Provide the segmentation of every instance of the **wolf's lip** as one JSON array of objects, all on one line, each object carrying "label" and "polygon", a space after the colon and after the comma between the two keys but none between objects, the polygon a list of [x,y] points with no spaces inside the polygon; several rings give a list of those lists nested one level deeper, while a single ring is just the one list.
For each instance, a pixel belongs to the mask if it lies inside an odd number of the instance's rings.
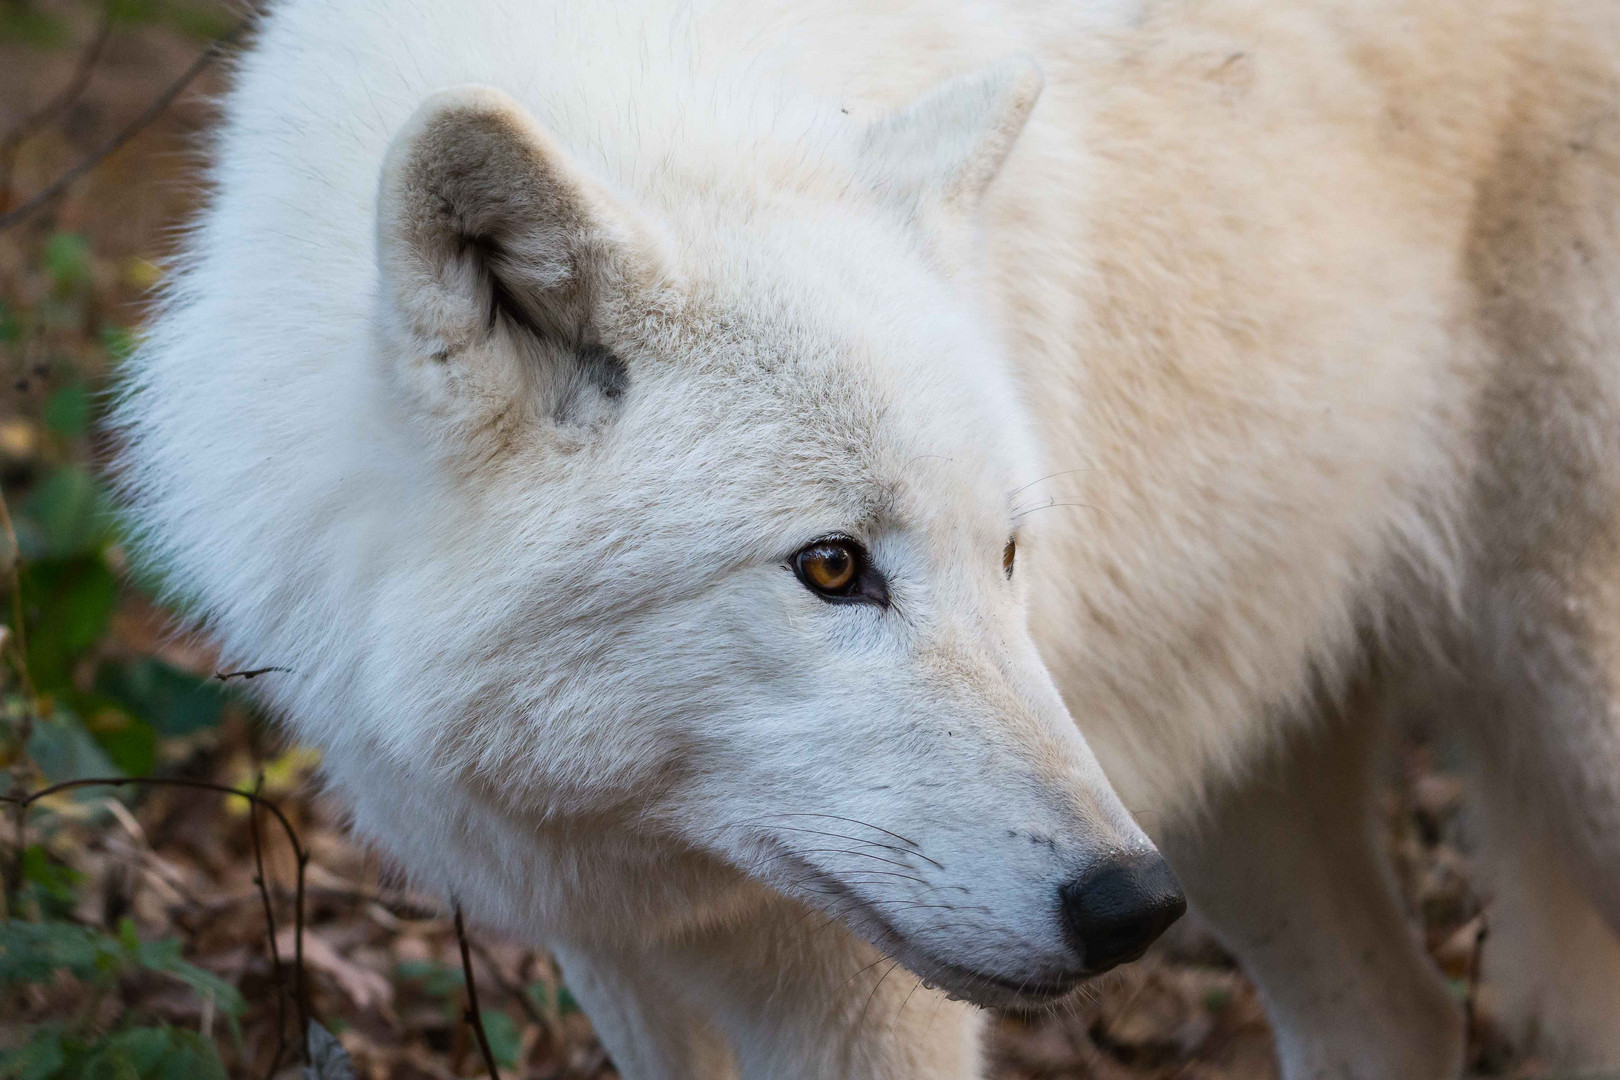
[{"label": "wolf's lip", "polygon": [[884,913],[832,876],[821,871],[784,846],[777,847],[786,862],[797,864],[799,888],[812,884],[817,886],[806,899],[842,901],[854,905],[837,916],[839,921],[905,965],[929,987],[941,991],[954,1000],[963,1000],[982,1007],[1019,1008],[1045,1004],[1067,995],[1092,976],[1083,970],[1059,973],[1054,977],[1022,979],[987,973],[936,958],[915,944],[886,918]]},{"label": "wolf's lip", "polygon": [[921,979],[926,987],[940,991],[953,1000],[965,1001],[984,1008],[1022,1008],[1040,1006],[1066,996],[1090,978],[1089,972],[1073,972],[1039,980],[1031,978],[1018,979],[984,972],[939,960],[916,947],[878,912],[869,912],[869,918],[880,926],[891,941],[888,946],[875,942],[892,953]]},{"label": "wolf's lip", "polygon": [[[999,993],[997,1004],[1040,1004],[1065,996],[1072,992],[1089,978],[1088,974],[1079,972],[1041,981],[1011,979],[949,964],[939,964],[936,969],[941,973],[947,973],[950,981],[960,986],[969,986],[989,984],[1010,997],[1011,1001],[1002,1000]],[[948,987],[938,985],[940,975],[931,980],[924,979],[925,985],[944,990],[948,996],[958,996]],[[972,993],[963,996],[978,1003]]]}]

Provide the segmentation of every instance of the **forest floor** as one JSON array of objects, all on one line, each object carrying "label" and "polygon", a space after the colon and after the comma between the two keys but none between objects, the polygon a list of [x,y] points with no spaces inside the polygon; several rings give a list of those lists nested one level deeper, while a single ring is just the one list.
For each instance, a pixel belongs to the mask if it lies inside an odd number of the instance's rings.
[{"label": "forest floor", "polygon": [[[19,537],[30,687],[22,682],[14,624],[6,634],[3,758],[14,793],[83,775],[153,775],[258,789],[281,808],[309,856],[302,944],[308,1011],[338,1036],[362,1077],[453,1078],[487,1072],[467,1024],[457,934],[442,908],[399,887],[396,876],[347,836],[340,807],[319,789],[316,754],[282,744],[237,691],[243,680],[218,681],[206,644],[167,633],[168,616],[148,599],[103,511],[107,438],[96,427],[99,399],[141,323],[143,296],[162,280],[177,228],[198,200],[196,151],[223,78],[210,69],[112,156],[71,185],[64,196],[0,236],[0,479]],[[297,938],[292,916],[297,861],[269,815],[249,816],[246,801],[190,788],[67,791],[32,806],[22,849],[13,815],[0,828],[12,929],[0,949],[0,1077],[71,1075],[95,1054],[124,1054],[140,1076],[152,1071],[141,1032],[161,1031],[172,1054],[195,1053],[202,1073],[264,1076],[299,1013],[288,978]],[[130,123],[239,17],[235,9],[213,0],[0,0],[0,214],[20,206]],[[1190,917],[1149,955],[1070,1002],[1037,1016],[997,1016],[990,1045],[997,1078],[1263,1080],[1276,1075],[1267,1026],[1252,986]],[[1482,964],[1486,904],[1473,888],[1458,782],[1423,745],[1399,753],[1385,805],[1391,859],[1417,930],[1472,1016],[1470,1062],[1480,1074],[1541,1076],[1534,1061],[1516,1057],[1491,1023],[1488,947]],[[472,961],[492,1050],[508,1077],[586,1078],[616,1075],[551,962],[533,947],[471,927]],[[290,1076],[296,1049],[285,1047],[280,1070]],[[47,929],[29,938],[18,921]],[[266,895],[276,927],[266,935]]]}]

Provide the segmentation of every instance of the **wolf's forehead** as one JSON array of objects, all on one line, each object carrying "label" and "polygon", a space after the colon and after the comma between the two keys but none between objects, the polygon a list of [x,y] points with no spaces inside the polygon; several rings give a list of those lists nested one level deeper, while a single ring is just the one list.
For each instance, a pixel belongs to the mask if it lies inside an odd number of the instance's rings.
[{"label": "wolf's forehead", "polygon": [[850,358],[825,364],[793,363],[755,371],[750,380],[727,380],[734,399],[714,415],[715,464],[749,501],[779,507],[783,513],[814,509],[840,520],[846,528],[917,525],[942,514],[1001,513],[1012,472],[995,432],[940,393],[907,389],[905,377]]},{"label": "wolf's forehead", "polygon": [[858,297],[848,281],[830,284],[822,273],[809,276],[778,264],[760,268],[744,287],[734,280],[700,284],[669,322],[655,321],[647,343],[689,433],[711,449],[705,472],[730,474],[747,489],[767,478],[777,499],[832,499],[847,512],[874,518],[903,512],[911,500],[933,505],[970,494],[1000,498],[1020,470],[993,394],[983,393],[984,367],[994,361],[973,326],[958,313],[936,303],[906,305],[902,300],[917,299],[903,283],[875,284]]}]

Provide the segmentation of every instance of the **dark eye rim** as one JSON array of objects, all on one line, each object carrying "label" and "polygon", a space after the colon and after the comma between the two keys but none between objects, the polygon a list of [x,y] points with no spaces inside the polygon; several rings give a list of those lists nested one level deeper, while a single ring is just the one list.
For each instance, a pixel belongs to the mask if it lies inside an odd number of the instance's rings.
[{"label": "dark eye rim", "polygon": [[1017,536],[1009,536],[1003,550],[1003,568],[1006,579],[1010,581],[1013,577],[1016,568],[1017,548]]},{"label": "dark eye rim", "polygon": [[[886,609],[891,605],[887,584],[882,574],[875,569],[864,546],[848,535],[835,533],[819,537],[803,545],[785,563],[805,588],[818,598],[830,604],[859,604],[874,605]],[[854,565],[854,572],[848,585],[836,591],[825,590],[811,581],[803,569],[803,559],[817,549],[829,546],[841,547],[849,553]]]}]

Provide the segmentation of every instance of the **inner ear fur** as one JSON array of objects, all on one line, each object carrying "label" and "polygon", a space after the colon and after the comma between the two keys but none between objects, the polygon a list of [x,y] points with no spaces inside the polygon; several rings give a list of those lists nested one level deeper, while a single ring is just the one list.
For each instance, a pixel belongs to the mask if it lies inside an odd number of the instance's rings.
[{"label": "inner ear fur", "polygon": [[1040,95],[1045,80],[1033,59],[1020,55],[938,84],[916,101],[872,122],[864,131],[861,147],[861,165],[879,195],[927,223],[950,227],[972,216],[1012,149]]},{"label": "inner ear fur", "polygon": [[395,139],[384,165],[379,204],[378,247],[382,282],[401,325],[427,353],[444,360],[493,334],[502,321],[551,343],[577,349],[591,341],[591,312],[600,290],[627,276],[639,253],[626,214],[576,168],[553,139],[515,101],[491,87],[467,86],[442,91],[427,99]]}]

